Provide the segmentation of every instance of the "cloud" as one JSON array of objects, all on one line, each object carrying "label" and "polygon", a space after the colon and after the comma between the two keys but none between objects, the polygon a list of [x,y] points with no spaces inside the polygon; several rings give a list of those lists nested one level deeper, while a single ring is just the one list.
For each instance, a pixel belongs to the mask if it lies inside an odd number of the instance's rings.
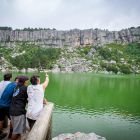
[{"label": "cloud", "polygon": [[140,26],[140,17],[139,19],[140,7],[139,9],[140,1],[138,0],[122,0],[85,0],[51,0],[53,1],[47,0],[0,0],[0,26],[9,26],[14,28],[19,28],[21,29],[25,27],[37,28],[41,27],[44,28],[55,28],[59,30],[68,30],[76,28],[81,29],[97,28],[104,29],[115,30],[119,30],[133,26]]}]

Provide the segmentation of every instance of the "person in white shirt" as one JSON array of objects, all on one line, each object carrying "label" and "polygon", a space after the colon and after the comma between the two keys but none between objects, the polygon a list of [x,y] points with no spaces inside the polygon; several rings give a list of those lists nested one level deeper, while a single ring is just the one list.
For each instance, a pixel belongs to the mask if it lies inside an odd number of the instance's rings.
[{"label": "person in white shirt", "polygon": [[40,76],[38,75],[32,75],[30,78],[31,85],[30,86],[29,85],[27,89],[28,99],[28,106],[26,114],[26,118],[27,117],[30,128],[31,130],[34,124],[41,112],[43,108],[43,103],[46,103],[47,102],[46,99],[44,99],[45,88],[47,87],[49,82],[49,78],[47,74],[46,77],[46,78],[44,83],[40,84]]},{"label": "person in white shirt", "polygon": [[12,74],[11,73],[8,73],[4,74],[4,80],[0,82],[0,99],[1,97],[1,96],[3,92],[7,86],[10,82],[10,81],[12,78]]},{"label": "person in white shirt", "polygon": [[[12,78],[12,74],[11,73],[8,73],[4,74],[4,80],[0,82],[0,99],[5,89],[8,85],[10,83],[12,82],[10,82]],[[0,105],[0,139],[4,139],[2,138],[6,137],[7,134],[3,132],[2,133],[3,121],[4,123],[3,119],[5,112],[8,114],[10,113],[8,112],[10,111],[6,110],[8,109]],[[11,132],[13,128],[12,129],[12,125],[10,122],[10,127],[11,131],[10,129]],[[11,117],[9,115],[8,116]]]}]

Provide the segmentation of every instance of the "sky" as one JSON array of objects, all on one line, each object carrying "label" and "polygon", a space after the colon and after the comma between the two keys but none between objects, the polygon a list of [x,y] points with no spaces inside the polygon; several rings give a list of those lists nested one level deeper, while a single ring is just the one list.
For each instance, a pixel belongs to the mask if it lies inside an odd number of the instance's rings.
[{"label": "sky", "polygon": [[140,26],[140,0],[0,0],[0,26],[6,26],[11,27],[14,29],[19,28],[17,29],[29,28],[27,27],[34,28],[48,28],[52,29],[54,28],[58,30],[68,30],[77,28],[82,30],[85,29],[97,28],[102,30],[107,29],[111,31],[116,31],[132,27],[136,27]]}]

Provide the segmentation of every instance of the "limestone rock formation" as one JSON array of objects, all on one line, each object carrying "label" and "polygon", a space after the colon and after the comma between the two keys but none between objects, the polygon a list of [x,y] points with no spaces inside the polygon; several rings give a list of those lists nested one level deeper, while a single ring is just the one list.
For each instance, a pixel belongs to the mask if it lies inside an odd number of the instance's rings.
[{"label": "limestone rock formation", "polygon": [[10,46],[14,47],[17,42],[19,43],[17,44],[22,44],[24,43],[19,41],[25,41],[25,44],[29,44],[40,45],[43,47],[47,47],[60,48],[67,46],[75,47],[78,46],[94,45],[101,44],[106,44],[115,42],[116,43],[128,43],[133,41],[140,40],[140,28],[130,28],[128,29],[123,29],[120,31],[112,31],[97,29],[91,29],[83,30],[75,29],[67,31],[55,30],[49,30],[27,31],[19,30],[21,31],[11,30],[0,30],[0,46]]}]

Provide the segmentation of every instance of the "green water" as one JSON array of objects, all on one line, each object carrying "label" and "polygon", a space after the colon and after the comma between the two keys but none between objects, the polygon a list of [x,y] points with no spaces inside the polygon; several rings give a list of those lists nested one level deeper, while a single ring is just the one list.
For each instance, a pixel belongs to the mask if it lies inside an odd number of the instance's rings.
[{"label": "green water", "polygon": [[[45,98],[50,102],[54,102],[55,106],[53,113],[53,137],[63,133],[73,133],[80,132],[89,133],[93,132],[99,135],[104,137],[108,140],[140,140],[140,75],[115,75],[95,74],[77,73],[71,74],[49,73],[50,81],[48,86],[45,92]],[[45,77],[45,73],[26,73],[29,77],[34,74],[37,74],[41,76],[41,82],[44,82]],[[15,75],[19,75],[22,73],[13,73],[13,78]],[[0,80],[2,80],[3,73],[0,73]],[[29,81],[28,85],[31,83]]]}]

